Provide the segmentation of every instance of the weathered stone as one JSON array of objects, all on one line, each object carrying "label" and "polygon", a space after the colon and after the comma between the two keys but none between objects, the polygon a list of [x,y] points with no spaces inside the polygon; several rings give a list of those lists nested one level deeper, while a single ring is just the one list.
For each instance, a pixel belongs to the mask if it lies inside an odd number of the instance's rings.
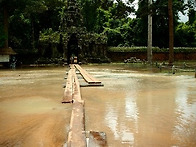
[{"label": "weathered stone", "polygon": [[64,23],[63,22],[61,33],[62,40],[64,45],[64,57],[67,58],[67,62],[71,64],[71,62],[70,58],[74,56],[78,57],[78,62],[83,61],[87,58],[87,63],[89,57],[93,58],[98,57],[105,57],[106,53],[107,42],[107,38],[105,35],[101,34],[91,33],[87,32],[85,26],[84,28],[83,18],[78,4],[76,0],[68,0],[67,7],[67,11],[66,11],[63,19],[62,19]]}]

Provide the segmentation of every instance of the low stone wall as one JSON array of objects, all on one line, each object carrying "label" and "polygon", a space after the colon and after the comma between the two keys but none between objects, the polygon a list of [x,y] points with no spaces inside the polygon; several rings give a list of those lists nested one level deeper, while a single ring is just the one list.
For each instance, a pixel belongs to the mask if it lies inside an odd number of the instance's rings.
[{"label": "low stone wall", "polygon": [[[145,52],[112,52],[108,51],[107,53],[107,57],[111,59],[112,62],[123,62],[125,58],[126,59],[127,59],[131,57],[135,57],[142,60],[147,60],[147,53]],[[175,61],[184,60],[196,60],[196,52],[191,52],[193,53],[174,53],[174,59]],[[153,61],[164,61],[169,60],[169,54],[168,52],[164,53],[163,52],[159,53],[155,52],[157,53],[153,53]]]}]

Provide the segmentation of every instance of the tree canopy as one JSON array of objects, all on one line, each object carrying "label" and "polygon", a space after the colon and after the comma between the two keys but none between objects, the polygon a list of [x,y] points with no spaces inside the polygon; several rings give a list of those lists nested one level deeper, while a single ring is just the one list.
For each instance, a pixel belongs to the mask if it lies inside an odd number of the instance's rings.
[{"label": "tree canopy", "polygon": [[[86,27],[88,32],[107,34],[108,46],[147,46],[147,15],[152,12],[153,22],[153,46],[164,47],[168,47],[168,20],[167,1],[163,0],[154,0],[152,5],[148,8],[148,0],[139,0],[138,4],[139,8],[135,10],[134,0],[130,0],[126,3],[121,0],[78,0],[81,9],[85,27]],[[60,32],[60,27],[63,22],[61,18],[64,14],[66,9],[67,0],[0,0],[0,41],[0,48],[2,48],[7,37],[10,39],[9,40],[9,46],[16,49],[36,50],[40,48],[39,40],[41,35],[44,39],[44,34],[48,35],[47,32],[55,32],[55,36]],[[190,0],[186,3],[182,0],[173,0],[174,26],[174,46],[196,46],[196,23],[195,2],[194,0]],[[4,18],[5,20],[4,12],[5,8],[8,11],[9,35],[7,36],[4,30]],[[180,11],[183,15],[187,9],[189,16],[189,21],[185,23],[179,21],[179,13]],[[130,18],[131,14],[136,14],[136,18]]]}]

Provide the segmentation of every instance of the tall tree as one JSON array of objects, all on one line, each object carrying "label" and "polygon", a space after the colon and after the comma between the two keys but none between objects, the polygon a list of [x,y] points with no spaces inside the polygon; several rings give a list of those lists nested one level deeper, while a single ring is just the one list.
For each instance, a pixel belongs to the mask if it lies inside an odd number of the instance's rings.
[{"label": "tall tree", "polygon": [[3,26],[4,30],[3,28],[4,32],[3,30],[5,37],[4,44],[4,48],[8,48],[8,17],[9,19],[8,12],[8,6],[6,2],[4,1],[2,2],[3,10]]},{"label": "tall tree", "polygon": [[148,11],[149,7],[148,9],[148,0],[139,0],[138,3],[138,10],[136,11],[136,15],[137,25],[134,27],[135,37],[136,38],[134,44],[137,46],[146,46],[148,39]]},{"label": "tall tree", "polygon": [[[168,10],[168,1],[162,0],[156,0],[152,1],[152,7],[151,5],[152,11],[153,22],[152,24],[153,30],[152,34],[153,40],[152,44],[161,48],[166,48],[169,46],[168,35],[169,31]],[[147,39],[147,30],[148,18],[147,20],[148,10],[148,0],[139,0],[139,5],[138,9],[136,13],[138,21],[138,25],[136,37],[138,42],[134,43],[137,45],[146,45]],[[178,18],[179,20],[178,12],[181,11],[183,12],[184,10],[184,0],[173,0],[173,11],[174,19],[173,17],[174,23],[174,30],[178,23]]]},{"label": "tall tree", "polygon": [[[37,31],[35,26],[38,22],[39,20],[38,16],[45,11],[49,9],[48,8],[45,4],[45,1],[41,0],[43,1],[37,0],[31,0],[26,6],[26,8],[24,10],[26,14],[25,15],[29,18],[31,25],[31,41],[32,49],[35,49],[35,45],[36,41],[35,36],[37,33],[35,35],[35,31]],[[38,36],[37,39],[38,41]]]},{"label": "tall tree", "polygon": [[173,23],[173,13],[172,4],[172,0],[168,0],[168,7],[169,21],[169,65],[173,65],[174,57],[174,51],[173,47],[174,43],[174,38]]},{"label": "tall tree", "polygon": [[25,2],[25,0],[1,0],[0,3],[1,7],[0,10],[3,10],[1,11],[3,14],[3,26],[4,30],[3,32],[5,37],[4,40],[4,46],[6,49],[9,45],[8,46],[9,39],[8,35],[9,29],[9,19],[11,15],[12,15],[16,8],[22,7]]},{"label": "tall tree", "polygon": [[196,1],[194,0],[188,0],[187,5],[188,12],[189,22],[190,24],[194,24],[193,23],[196,19]]},{"label": "tall tree", "polygon": [[151,63],[152,65],[152,12],[150,8],[152,4],[152,0],[149,0],[148,3],[149,7],[148,22],[148,40],[147,55],[147,59],[150,65]]}]

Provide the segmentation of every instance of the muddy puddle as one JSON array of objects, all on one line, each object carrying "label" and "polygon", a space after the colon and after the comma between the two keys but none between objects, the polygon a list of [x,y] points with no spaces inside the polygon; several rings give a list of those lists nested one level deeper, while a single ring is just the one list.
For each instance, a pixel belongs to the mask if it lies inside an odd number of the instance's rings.
[{"label": "muddy puddle", "polygon": [[61,102],[63,91],[62,84],[64,83],[64,79],[66,68],[33,68],[29,69],[9,70],[0,70],[0,147],[8,147],[12,146],[17,147],[53,147],[62,146],[67,138],[67,133],[69,128],[69,124],[71,112],[71,105],[62,105]]},{"label": "muddy puddle", "polygon": [[[140,147],[145,146],[196,146],[196,80],[193,73],[179,73],[175,75],[164,73],[154,73],[150,71],[145,71],[128,68],[123,65],[84,65],[82,67],[95,77],[103,82],[104,87],[82,87],[81,90],[82,97],[85,101],[85,122],[86,130],[101,131],[105,132],[107,136],[108,145],[112,147],[117,147],[121,146],[126,147],[135,146]],[[60,67],[56,68],[38,68],[14,70],[0,70],[0,146],[39,146],[62,146],[67,138],[67,133],[69,129],[69,124],[71,112],[71,105],[67,104],[61,104],[63,92],[62,86],[65,82],[64,78],[67,68]]]}]

